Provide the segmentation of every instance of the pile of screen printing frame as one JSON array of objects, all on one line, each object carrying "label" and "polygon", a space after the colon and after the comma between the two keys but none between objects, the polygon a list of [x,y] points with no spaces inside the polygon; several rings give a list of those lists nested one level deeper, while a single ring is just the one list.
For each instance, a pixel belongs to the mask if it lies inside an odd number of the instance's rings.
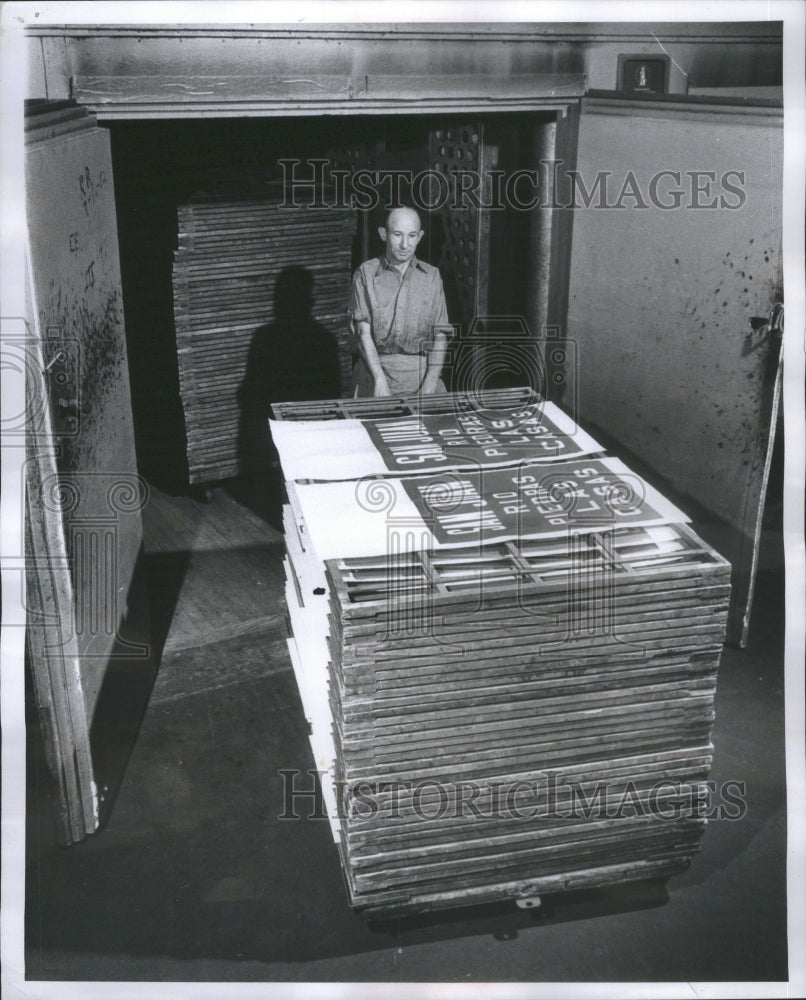
[{"label": "pile of screen printing frame", "polygon": [[[203,483],[262,470],[262,466],[245,467],[246,459],[234,451],[244,406],[263,401],[243,399],[256,330],[273,318],[277,322],[278,290],[284,274],[306,275],[312,284],[311,320],[336,333],[341,387],[350,381],[350,355],[345,345],[349,332],[345,310],[351,279],[351,252],[357,217],[352,209],[283,206],[273,199],[205,195],[177,207],[178,236],[173,263],[173,291],[179,382],[186,427],[189,482]],[[314,371],[321,358],[308,357],[305,364]],[[289,346],[278,343],[277,352],[287,352]]]},{"label": "pile of screen printing frame", "polygon": [[[289,644],[324,798],[352,906],[379,917],[669,876],[685,871],[701,843],[706,821],[702,808],[714,750],[710,742],[716,682],[730,595],[730,565],[684,524],[489,544],[473,550],[400,551],[378,557],[319,560],[312,549],[289,482],[284,512]],[[373,419],[480,403],[478,395],[447,394],[433,397],[326,401],[273,405],[277,420]],[[508,406],[538,399],[529,389],[483,393],[484,407]]]}]

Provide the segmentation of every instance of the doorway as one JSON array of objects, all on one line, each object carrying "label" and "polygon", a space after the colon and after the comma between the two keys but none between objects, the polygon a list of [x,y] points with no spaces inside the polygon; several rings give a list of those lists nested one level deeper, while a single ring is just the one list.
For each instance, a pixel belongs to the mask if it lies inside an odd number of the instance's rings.
[{"label": "doorway", "polygon": [[[378,233],[390,197],[416,203],[426,189],[416,181],[430,170],[461,167],[464,136],[467,156],[482,146],[487,158],[476,157],[471,166],[506,174],[538,170],[536,159],[555,120],[554,111],[485,115],[419,115],[134,121],[110,122],[124,303],[138,469],[152,489],[149,507],[144,512],[145,547],[149,555],[153,611],[158,641],[168,651],[240,629],[259,631],[281,604],[281,480],[270,451],[259,466],[249,462],[234,475],[200,481],[188,462],[188,412],[181,395],[173,280],[181,207],[219,199],[289,200],[289,182],[315,176],[317,161],[327,163],[327,199],[340,199],[331,170],[352,177],[361,170],[374,178],[374,198],[358,199],[354,233],[347,251],[350,270],[383,250]],[[421,211],[424,233],[419,256],[440,267],[460,345],[477,332],[476,315],[527,318],[534,313],[534,279],[541,247],[533,238],[534,215],[479,190],[482,203],[494,208],[480,212],[471,200],[431,200],[434,211]],[[266,370],[279,373],[260,404],[299,398],[328,398],[345,391],[324,374],[311,380],[310,349],[303,338],[278,334],[261,356]],[[457,215],[463,232],[475,226],[484,245],[470,247],[455,238]],[[278,328],[274,311],[254,312],[254,331]],[[454,381],[462,377],[461,351],[455,352]],[[297,252],[305,258],[307,237],[302,231]],[[264,580],[265,594],[255,592],[254,581]],[[524,372],[513,372],[509,377],[522,385]],[[262,410],[255,434],[266,426]],[[227,600],[215,599],[223,584]],[[446,161],[446,135],[452,156]]]}]

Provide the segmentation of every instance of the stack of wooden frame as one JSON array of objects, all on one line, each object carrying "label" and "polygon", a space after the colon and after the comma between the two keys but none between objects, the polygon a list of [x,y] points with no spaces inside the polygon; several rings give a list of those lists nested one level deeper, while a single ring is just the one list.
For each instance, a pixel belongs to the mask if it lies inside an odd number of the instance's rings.
[{"label": "stack of wooden frame", "polygon": [[302,398],[302,386],[336,382],[330,392],[343,391],[350,378],[350,353],[345,344],[349,333],[345,304],[348,298],[355,213],[350,210],[288,207],[266,200],[232,200],[221,197],[189,202],[178,207],[178,244],[174,255],[173,285],[180,391],[185,416],[190,483],[206,482],[265,470],[266,452],[244,446],[244,428],[256,412],[264,432],[269,403],[293,386]]},{"label": "stack of wooden frame", "polygon": [[[706,820],[714,694],[730,593],[730,566],[683,523],[604,529],[427,550],[401,541],[377,556],[319,559],[298,483],[289,483],[285,514],[287,597],[292,635],[289,644],[351,904],[373,914],[394,914],[670,875],[684,870],[700,845]],[[455,399],[339,401],[274,407],[279,420],[397,414],[458,405]]]}]

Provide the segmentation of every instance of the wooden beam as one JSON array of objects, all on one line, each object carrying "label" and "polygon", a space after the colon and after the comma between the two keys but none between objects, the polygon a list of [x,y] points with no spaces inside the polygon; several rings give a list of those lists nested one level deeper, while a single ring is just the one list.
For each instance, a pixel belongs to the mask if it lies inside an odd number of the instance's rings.
[{"label": "wooden beam", "polygon": [[129,75],[77,76],[73,84],[73,98],[84,104],[122,103],[207,102],[219,101],[314,100],[347,98],[353,96],[354,88],[350,76],[339,74],[310,75],[305,73],[295,76],[273,74],[241,76],[235,75],[202,76],[161,74],[151,75]]}]

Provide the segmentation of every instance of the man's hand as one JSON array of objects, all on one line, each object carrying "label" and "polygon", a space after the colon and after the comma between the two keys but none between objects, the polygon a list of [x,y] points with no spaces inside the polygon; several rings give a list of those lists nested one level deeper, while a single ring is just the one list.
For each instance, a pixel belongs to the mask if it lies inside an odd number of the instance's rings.
[{"label": "man's hand", "polygon": [[392,394],[385,375],[375,378],[373,395],[376,397],[390,397]]}]

